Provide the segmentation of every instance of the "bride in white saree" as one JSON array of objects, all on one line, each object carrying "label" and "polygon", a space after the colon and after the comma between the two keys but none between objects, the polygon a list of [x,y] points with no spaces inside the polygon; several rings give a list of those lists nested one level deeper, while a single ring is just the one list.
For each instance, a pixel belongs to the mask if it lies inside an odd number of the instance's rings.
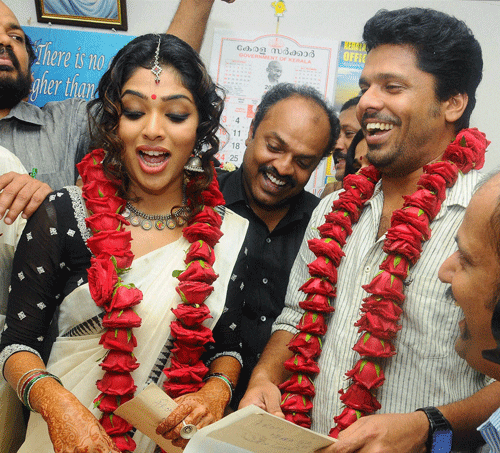
[{"label": "bride in white saree", "polygon": [[[147,35],[135,39],[119,52],[99,84],[99,96],[89,108],[97,113],[95,131],[101,150],[92,151],[79,166],[84,183],[83,190],[72,186],[52,193],[28,222],[15,255],[5,330],[2,336],[0,362],[5,378],[32,411],[25,442],[19,451],[24,453],[109,452],[130,451],[154,453],[156,444],[111,412],[151,382],[163,385],[180,405],[158,428],[158,432],[181,448],[188,442],[179,436],[184,422],[200,428],[221,418],[241,368],[237,352],[216,355],[208,371],[199,358],[211,339],[211,331],[223,310],[228,282],[246,233],[247,221],[218,205],[221,200],[210,158],[218,151],[217,131],[223,103],[196,52],[178,38],[168,35]],[[40,357],[41,345],[56,307],[60,306],[58,333],[46,369]]]}]

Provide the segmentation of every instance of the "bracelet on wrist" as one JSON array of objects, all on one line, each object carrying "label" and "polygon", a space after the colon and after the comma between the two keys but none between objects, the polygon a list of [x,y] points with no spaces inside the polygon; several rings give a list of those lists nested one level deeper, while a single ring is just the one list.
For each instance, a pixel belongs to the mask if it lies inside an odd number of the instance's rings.
[{"label": "bracelet on wrist", "polygon": [[216,372],[218,373],[214,373],[207,375],[204,379],[204,381],[208,381],[211,378],[216,378],[221,380],[227,384],[230,394],[229,402],[228,403],[232,400],[233,392],[234,394],[235,387],[233,383],[229,377],[223,373],[220,373]]}]

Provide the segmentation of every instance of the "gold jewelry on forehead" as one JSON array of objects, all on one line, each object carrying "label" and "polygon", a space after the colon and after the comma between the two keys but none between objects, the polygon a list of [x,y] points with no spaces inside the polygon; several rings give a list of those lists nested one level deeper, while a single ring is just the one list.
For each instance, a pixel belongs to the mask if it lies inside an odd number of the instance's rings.
[{"label": "gold jewelry on forehead", "polygon": [[155,77],[155,83],[158,84],[160,83],[160,75],[162,71],[162,68],[159,63],[159,54],[161,42],[161,35],[158,35],[158,44],[155,53],[155,57],[151,71]]}]

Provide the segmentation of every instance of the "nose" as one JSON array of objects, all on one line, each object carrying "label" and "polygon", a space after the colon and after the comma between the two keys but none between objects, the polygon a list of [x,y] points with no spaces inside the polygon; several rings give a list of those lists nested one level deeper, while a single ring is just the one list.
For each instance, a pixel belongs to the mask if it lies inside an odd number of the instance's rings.
[{"label": "nose", "polygon": [[293,166],[293,156],[289,153],[283,153],[279,158],[275,159],[272,163],[275,168],[281,176],[291,175],[294,173]]},{"label": "nose", "polygon": [[441,282],[452,284],[453,276],[456,270],[459,258],[459,252],[457,251],[447,258],[441,266],[438,272],[438,277]]},{"label": "nose", "polygon": [[153,141],[165,138],[165,131],[164,126],[163,115],[159,113],[155,112],[151,112],[147,117],[144,125],[143,134],[149,140]]},{"label": "nose", "polygon": [[382,110],[383,106],[383,100],[381,91],[379,90],[377,86],[370,86],[362,95],[360,99],[356,108],[356,115],[360,123],[362,118],[365,113],[376,112]]}]

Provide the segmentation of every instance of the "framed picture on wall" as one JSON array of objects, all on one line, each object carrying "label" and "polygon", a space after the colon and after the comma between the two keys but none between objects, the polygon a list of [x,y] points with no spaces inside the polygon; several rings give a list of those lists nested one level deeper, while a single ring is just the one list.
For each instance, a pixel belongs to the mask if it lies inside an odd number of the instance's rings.
[{"label": "framed picture on wall", "polygon": [[36,9],[38,22],[88,27],[105,28],[121,30],[127,30],[126,0],[35,0]]}]

